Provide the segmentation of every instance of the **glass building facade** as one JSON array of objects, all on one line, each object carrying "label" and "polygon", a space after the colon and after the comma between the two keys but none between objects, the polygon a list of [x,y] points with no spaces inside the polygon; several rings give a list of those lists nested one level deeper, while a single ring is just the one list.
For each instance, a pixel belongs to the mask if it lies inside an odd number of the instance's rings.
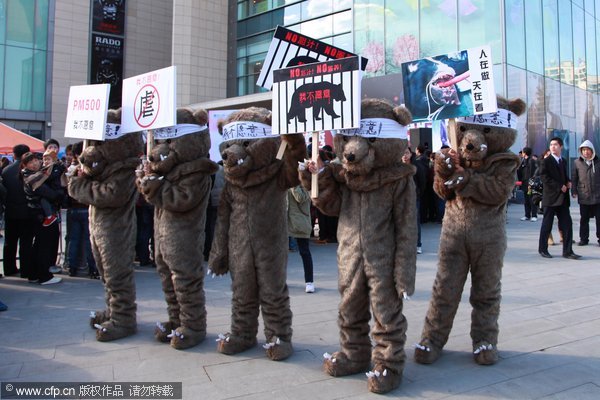
[{"label": "glass building facade", "polygon": [[47,112],[47,79],[49,0],[0,0],[0,109],[3,114],[3,122],[34,136],[41,137],[44,127],[44,121],[11,121],[11,115],[33,115]]},{"label": "glass building facade", "polygon": [[[599,60],[600,56],[600,0],[323,0],[246,0],[237,2],[237,96],[264,91],[255,84],[276,25],[281,25],[369,58],[365,79],[400,74],[400,66],[403,62],[488,44],[492,47],[495,85],[498,93],[511,98],[520,97],[528,103],[528,114],[521,118],[517,147],[531,146],[536,154],[541,154],[552,136],[562,136],[573,158],[577,153],[576,145],[586,138],[600,144]],[[398,95],[402,99],[401,86]]]}]

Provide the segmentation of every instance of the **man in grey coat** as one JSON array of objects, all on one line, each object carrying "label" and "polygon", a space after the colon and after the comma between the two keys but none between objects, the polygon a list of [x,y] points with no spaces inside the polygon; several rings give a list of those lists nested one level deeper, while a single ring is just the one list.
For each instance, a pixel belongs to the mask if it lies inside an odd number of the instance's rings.
[{"label": "man in grey coat", "polygon": [[600,170],[600,161],[596,153],[592,141],[586,140],[579,147],[580,157],[575,160],[572,175],[572,188],[571,190],[573,198],[577,198],[580,208],[580,228],[579,233],[580,237],[579,246],[584,246],[588,244],[589,240],[589,222],[590,218],[595,218],[596,224],[596,237],[600,246]]}]

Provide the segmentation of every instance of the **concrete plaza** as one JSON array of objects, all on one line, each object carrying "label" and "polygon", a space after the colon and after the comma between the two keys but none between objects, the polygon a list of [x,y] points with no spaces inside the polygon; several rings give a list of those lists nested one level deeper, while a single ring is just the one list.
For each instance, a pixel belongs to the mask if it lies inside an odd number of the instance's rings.
[{"label": "concrete plaza", "polygon": [[[155,269],[137,268],[136,275],[139,331],[135,336],[110,343],[98,343],[88,323],[89,311],[103,308],[103,289],[100,281],[63,276],[63,283],[49,286],[32,285],[16,276],[0,279],[0,298],[10,309],[0,314],[0,381],[30,381],[67,382],[92,381],[125,382],[177,381],[183,382],[183,399],[358,399],[379,397],[368,392],[365,374],[333,379],[321,371],[322,353],[335,351],[338,346],[336,245],[315,245],[311,243],[315,269],[316,294],[305,294],[301,260],[298,253],[289,253],[288,281],[294,318],[294,356],[283,362],[269,362],[260,346],[236,356],[224,356],[215,351],[217,335],[229,330],[231,293],[229,276],[205,280],[208,318],[208,337],[201,345],[183,352],[153,341],[154,322],[166,319],[165,303]],[[540,222],[518,221],[523,214],[523,205],[513,203],[509,208],[507,229],[509,240],[504,269],[502,306],[500,322],[500,360],[495,366],[483,367],[475,364],[471,355],[469,287],[467,283],[449,342],[438,362],[430,366],[417,365],[412,359],[414,343],[419,340],[436,270],[440,224],[423,224],[423,254],[418,256],[416,292],[403,308],[408,321],[407,356],[403,384],[388,397],[420,399],[599,399],[600,395],[600,249],[592,235],[590,246],[573,248],[584,257],[578,261],[562,259],[560,246],[550,246],[554,259],[542,259],[536,251]],[[574,237],[578,238],[579,209],[573,205]],[[264,342],[261,328],[258,342]],[[553,237],[558,238],[556,223]]]}]

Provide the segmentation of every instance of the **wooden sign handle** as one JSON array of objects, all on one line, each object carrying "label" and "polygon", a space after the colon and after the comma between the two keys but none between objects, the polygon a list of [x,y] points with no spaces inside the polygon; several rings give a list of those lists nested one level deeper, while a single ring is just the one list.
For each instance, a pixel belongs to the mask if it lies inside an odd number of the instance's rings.
[{"label": "wooden sign handle", "polygon": [[87,147],[89,146],[89,141],[88,139],[84,139],[83,141],[82,154],[83,152],[86,148]]},{"label": "wooden sign handle", "polygon": [[[319,142],[319,132],[312,132],[312,153],[311,157],[313,162],[318,166]],[[318,173],[316,174],[312,174],[311,179],[311,198],[317,198],[319,193],[318,186]]]},{"label": "wooden sign handle", "polygon": [[276,159],[281,160],[283,157],[283,155],[287,146],[287,142],[282,140],[278,151],[276,157]]},{"label": "wooden sign handle", "polygon": [[146,158],[147,160],[153,148],[154,143],[154,139],[153,130],[148,130],[147,133],[146,152]]},{"label": "wooden sign handle", "polygon": [[455,118],[450,118],[448,121],[448,134],[450,142],[450,145],[453,150],[457,151],[459,143],[458,143],[456,127],[456,122]]}]

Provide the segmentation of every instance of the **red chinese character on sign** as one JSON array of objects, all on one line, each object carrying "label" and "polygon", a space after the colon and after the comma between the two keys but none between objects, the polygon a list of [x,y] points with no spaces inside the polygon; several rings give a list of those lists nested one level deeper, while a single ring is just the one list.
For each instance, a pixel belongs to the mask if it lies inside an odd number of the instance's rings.
[{"label": "red chinese character on sign", "polygon": [[307,101],[307,93],[305,92],[300,92],[299,95],[299,99],[300,103],[303,103]]},{"label": "red chinese character on sign", "polygon": [[331,96],[330,93],[330,89],[324,89],[323,92],[323,98],[330,100]]},{"label": "red chinese character on sign", "polygon": [[306,45],[307,39],[306,37],[302,36],[299,39],[299,45],[303,46]]},{"label": "red chinese character on sign", "polygon": [[323,91],[321,90],[316,90],[315,93],[315,99],[318,100],[322,99],[323,95]]}]

